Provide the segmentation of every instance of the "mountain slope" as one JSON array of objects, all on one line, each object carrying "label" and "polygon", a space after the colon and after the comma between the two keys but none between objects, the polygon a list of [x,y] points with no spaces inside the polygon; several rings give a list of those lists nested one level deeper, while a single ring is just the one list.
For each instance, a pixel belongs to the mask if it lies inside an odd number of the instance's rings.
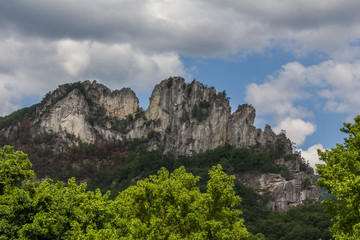
[{"label": "mountain slope", "polygon": [[[234,172],[238,180],[261,195],[267,194],[272,196],[268,206],[283,212],[290,207],[309,201],[318,201],[319,192],[313,170],[305,164],[299,154],[293,154],[291,142],[283,133],[276,135],[268,124],[263,131],[254,127],[255,109],[247,104],[242,105],[232,114],[225,92],[217,92],[215,88],[205,86],[195,80],[188,85],[181,77],[174,77],[163,81],[154,87],[150,100],[149,108],[145,111],[139,107],[139,102],[134,92],[128,88],[112,91],[102,84],[88,81],[62,85],[57,89],[45,96],[41,103],[19,111],[0,119],[0,144],[11,144],[24,149],[30,156],[38,176],[43,177],[56,175],[60,177],[80,169],[92,168],[94,172],[122,165],[132,159],[128,156],[131,148],[154,150],[164,154],[171,154],[175,156],[189,155],[230,145],[236,148],[251,149],[261,152],[275,152],[280,153],[269,160],[284,168],[288,172],[287,176],[276,173],[256,171],[245,172],[241,171]],[[82,180],[91,180],[91,174],[85,172],[78,177]]]}]

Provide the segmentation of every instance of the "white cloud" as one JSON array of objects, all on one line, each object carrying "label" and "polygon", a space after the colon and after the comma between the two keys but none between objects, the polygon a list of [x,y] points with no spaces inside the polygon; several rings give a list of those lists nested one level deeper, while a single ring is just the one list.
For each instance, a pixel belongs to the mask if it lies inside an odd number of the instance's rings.
[{"label": "white cloud", "polygon": [[90,60],[90,57],[88,52],[89,44],[88,42],[79,42],[68,39],[57,42],[56,47],[59,58],[60,58],[60,62],[64,69],[69,75],[74,77],[87,68]]},{"label": "white cloud", "polygon": [[113,88],[128,87],[134,88],[134,90],[147,90],[154,87],[155,84],[161,80],[170,77],[168,76],[186,75],[183,64],[180,60],[180,58],[176,53],[165,52],[160,54],[150,53],[145,53],[140,49],[136,48],[129,44],[106,44],[98,42],[93,42],[88,45],[87,51],[90,57],[89,65],[80,76],[84,78],[92,78],[97,79]]},{"label": "white cloud", "polygon": [[[10,102],[11,94],[11,89],[8,89],[5,82],[0,81],[0,102],[2,103],[0,109],[0,116],[5,115],[17,109],[18,107],[18,106]],[[0,73],[0,78],[2,77]]]},{"label": "white cloud", "polygon": [[310,147],[306,150],[299,149],[300,153],[301,151],[301,156],[306,160],[304,161],[308,161],[311,167],[315,170],[316,170],[316,164],[324,164],[324,162],[319,160],[319,157],[317,151],[318,149],[322,151],[324,151],[325,150],[322,144],[316,144]]},{"label": "white cloud", "polygon": [[[285,65],[275,74],[267,78],[264,83],[260,84],[253,83],[248,85],[246,89],[246,101],[254,106],[260,116],[269,115],[273,116],[273,121],[278,127],[296,129],[295,123],[300,123],[299,128],[306,127],[301,124],[300,119],[312,118],[313,114],[309,109],[314,107],[308,105],[315,103],[319,106],[318,111],[341,113],[347,114],[349,120],[360,113],[360,61],[346,62],[341,62],[329,60],[316,65],[308,66],[304,66],[297,62],[289,63]],[[300,145],[305,141],[305,137],[313,133],[308,125],[309,132],[298,132],[291,137],[293,130],[288,134],[293,141]],[[298,118],[298,122],[293,120]],[[303,124],[306,121],[301,120]]]},{"label": "white cloud", "polygon": [[56,41],[52,41],[39,39],[23,39],[18,36],[9,36],[0,41],[0,99],[2,103],[0,106],[0,115],[5,115],[13,111],[21,105],[21,99],[30,96],[38,95],[42,96],[47,92],[53,90],[59,85],[68,82],[82,81],[86,79],[95,79],[114,89],[119,89],[123,87],[129,87],[139,91],[147,90],[155,85],[159,81],[173,75],[187,76],[183,64],[177,54],[172,52],[156,53],[147,53],[128,44],[108,44],[92,41],[77,41],[69,39]]},{"label": "white cloud", "polygon": [[301,119],[297,119],[285,118],[287,119],[282,120],[279,125],[274,128],[274,132],[278,133],[282,130],[286,130],[286,136],[293,142],[298,146],[302,145],[305,141],[306,137],[314,133],[316,129],[316,127],[314,123],[304,121]]},{"label": "white cloud", "polygon": [[325,98],[327,101],[325,106],[325,110],[332,112],[344,113],[351,114],[360,112],[360,62],[342,62],[328,61],[320,64],[320,65],[311,67],[308,69],[309,75],[312,78],[317,75],[321,76],[323,79],[321,88],[318,92],[318,96]]},{"label": "white cloud", "polygon": [[308,111],[300,106],[295,106],[294,102],[297,100],[305,99],[309,97],[309,93],[303,89],[307,85],[305,73],[307,68],[296,62],[283,66],[283,69],[275,76],[270,76],[264,84],[258,84],[252,83],[246,87],[246,96],[245,100],[253,105],[257,109],[260,114],[266,114],[270,113],[274,114],[278,122],[286,117],[304,117],[309,115]]},{"label": "white cloud", "polygon": [[[15,110],[21,106],[21,100],[26,97],[32,96],[45,93],[55,86],[56,87],[59,82],[55,76],[59,76],[59,73],[54,65],[53,52],[53,45],[43,40],[31,38],[23,40],[14,35],[10,35],[0,39],[0,100],[2,104],[0,106],[0,115],[5,115]],[[49,84],[50,89],[47,88]]]}]

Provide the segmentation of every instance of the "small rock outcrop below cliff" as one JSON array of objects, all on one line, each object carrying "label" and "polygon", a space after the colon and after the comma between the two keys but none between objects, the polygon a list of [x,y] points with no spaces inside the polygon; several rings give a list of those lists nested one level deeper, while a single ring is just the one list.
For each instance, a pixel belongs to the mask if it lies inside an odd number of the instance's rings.
[{"label": "small rock outcrop below cliff", "polygon": [[317,181],[314,177],[314,170],[305,166],[304,165],[302,170],[300,164],[303,164],[300,155],[295,155],[298,159],[289,160],[285,160],[282,158],[275,161],[286,167],[290,174],[289,179],[286,179],[279,174],[267,173],[247,173],[237,174],[236,178],[245,185],[255,190],[260,195],[267,196],[267,207],[269,207],[279,211],[287,211],[290,207],[305,203],[313,203],[319,201],[320,191],[317,185]]},{"label": "small rock outcrop below cliff", "polygon": [[[277,135],[272,131],[270,126],[266,125],[264,131],[253,126],[256,114],[254,108],[249,104],[240,105],[235,112],[231,114],[231,108],[225,92],[217,92],[215,88],[206,86],[196,81],[187,84],[182,77],[171,77],[156,85],[151,95],[148,109],[139,108],[139,101],[133,91],[128,88],[112,91],[105,86],[96,82],[85,81],[72,84],[64,84],[54,91],[46,95],[41,103],[37,105],[30,118],[26,119],[26,124],[5,125],[0,131],[0,135],[8,137],[17,138],[25,126],[28,135],[35,136],[42,134],[55,134],[62,139],[51,147],[51,151],[60,152],[70,146],[76,146],[82,143],[92,144],[118,140],[123,141],[139,140],[144,148],[149,150],[160,149],[165,153],[172,153],[176,155],[188,155],[193,153],[212,149],[229,144],[239,148],[275,149],[281,152],[285,155],[292,154],[292,143],[283,133]],[[308,200],[318,201],[318,189],[313,171],[308,167],[304,170],[297,165],[283,159],[278,159],[278,164],[286,167],[291,174],[291,179],[287,180],[276,174],[251,174],[239,175],[238,179],[246,185],[257,190],[259,194],[271,193],[272,200],[269,206],[281,211]],[[301,158],[291,162],[301,162]]]}]

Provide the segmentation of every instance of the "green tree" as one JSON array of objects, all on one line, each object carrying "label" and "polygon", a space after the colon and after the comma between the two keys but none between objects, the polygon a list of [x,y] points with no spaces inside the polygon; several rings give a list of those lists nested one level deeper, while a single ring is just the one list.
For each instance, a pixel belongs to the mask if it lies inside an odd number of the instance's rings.
[{"label": "green tree", "polygon": [[20,187],[23,181],[30,180],[35,177],[34,173],[31,169],[31,164],[26,154],[21,151],[14,151],[14,148],[10,146],[4,146],[0,151],[0,193],[3,193],[10,188],[16,187]]},{"label": "green tree", "polygon": [[79,233],[86,232],[92,229],[102,229],[107,228],[111,219],[115,217],[109,206],[111,202],[108,198],[109,193],[102,195],[98,189],[96,192],[86,191],[86,184],[77,185],[74,178],[68,180],[66,188],[62,182],[53,183],[51,179],[48,179],[43,182],[35,189],[35,193],[31,200],[31,207],[35,210],[32,215],[31,221],[22,226],[18,233],[20,238],[29,239],[74,239]]},{"label": "green tree", "polygon": [[324,212],[325,206],[318,203],[314,204],[302,205],[290,208],[287,212],[280,213],[276,211],[271,212],[266,218],[256,222],[255,226],[254,232],[260,232],[265,235],[267,240],[304,240],[302,239],[311,240],[319,240],[317,239],[327,240],[332,239],[329,231],[331,215]]},{"label": "green tree", "polygon": [[337,239],[360,239],[360,116],[356,116],[354,124],[345,123],[341,131],[348,134],[348,138],[345,138],[344,144],[337,144],[337,147],[330,150],[325,150],[324,152],[318,151],[320,159],[324,161],[327,165],[317,165],[317,171],[321,176],[318,181],[320,186],[328,190],[330,194],[331,194],[337,197],[334,199],[324,200],[323,203],[327,205],[330,212],[334,214],[333,220],[334,224],[331,230],[333,237]]},{"label": "green tree", "polygon": [[17,232],[23,224],[25,224],[30,220],[32,212],[31,204],[30,203],[32,190],[30,180],[36,176],[31,169],[31,164],[26,154],[20,151],[14,151],[14,148],[9,146],[4,146],[0,151],[0,239],[10,239],[17,238]]},{"label": "green tree", "polygon": [[[181,167],[170,174],[166,169],[162,168],[157,175],[152,176],[148,179],[141,181],[119,194],[114,203],[115,208],[118,212],[116,221],[118,229],[125,229],[127,239],[249,239],[253,237],[246,229],[242,219],[238,217],[242,211],[232,208],[240,202],[240,198],[234,194],[234,177],[226,175],[222,170],[221,166],[217,165],[209,172],[210,176],[206,193],[201,193],[196,184],[199,178],[194,176],[190,173],[186,173],[185,168]],[[255,237],[261,239],[261,234],[260,236]]]}]

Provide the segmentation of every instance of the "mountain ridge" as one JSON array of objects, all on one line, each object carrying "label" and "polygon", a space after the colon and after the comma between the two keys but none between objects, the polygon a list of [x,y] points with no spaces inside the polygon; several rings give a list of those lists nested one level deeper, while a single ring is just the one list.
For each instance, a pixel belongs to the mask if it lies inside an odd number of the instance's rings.
[{"label": "mountain ridge", "polygon": [[[84,143],[99,145],[109,142],[122,141],[138,141],[142,148],[149,150],[159,150],[165,153],[171,153],[177,155],[188,155],[213,149],[229,144],[237,148],[255,148],[262,152],[270,149],[277,149],[282,152],[283,156],[275,160],[277,164],[286,167],[293,179],[289,180],[277,175],[266,175],[255,173],[247,174],[246,177],[238,175],[237,179],[249,187],[256,188],[259,195],[268,192],[274,193],[274,201],[268,205],[281,211],[286,210],[291,206],[300,204],[308,199],[318,201],[318,189],[313,171],[310,167],[301,169],[302,160],[300,155],[293,155],[291,142],[284,133],[276,134],[272,131],[270,126],[266,125],[264,131],[255,128],[253,124],[256,115],[255,110],[251,105],[246,104],[240,105],[235,112],[231,113],[231,108],[225,92],[217,92],[214,87],[208,87],[195,80],[187,84],[182,77],[170,77],[156,85],[151,95],[148,109],[144,110],[139,107],[139,101],[134,92],[128,88],[112,91],[105,86],[96,82],[85,81],[72,84],[65,84],[45,96],[41,103],[27,109],[23,110],[24,114],[17,124],[12,124],[5,118],[0,119],[0,141],[2,145],[11,139],[20,146],[28,141],[38,141],[43,148],[56,153],[66,152],[71,146],[78,146]],[[286,156],[295,156],[293,160],[287,161]],[[304,181],[309,181],[305,189],[303,185]]]}]

